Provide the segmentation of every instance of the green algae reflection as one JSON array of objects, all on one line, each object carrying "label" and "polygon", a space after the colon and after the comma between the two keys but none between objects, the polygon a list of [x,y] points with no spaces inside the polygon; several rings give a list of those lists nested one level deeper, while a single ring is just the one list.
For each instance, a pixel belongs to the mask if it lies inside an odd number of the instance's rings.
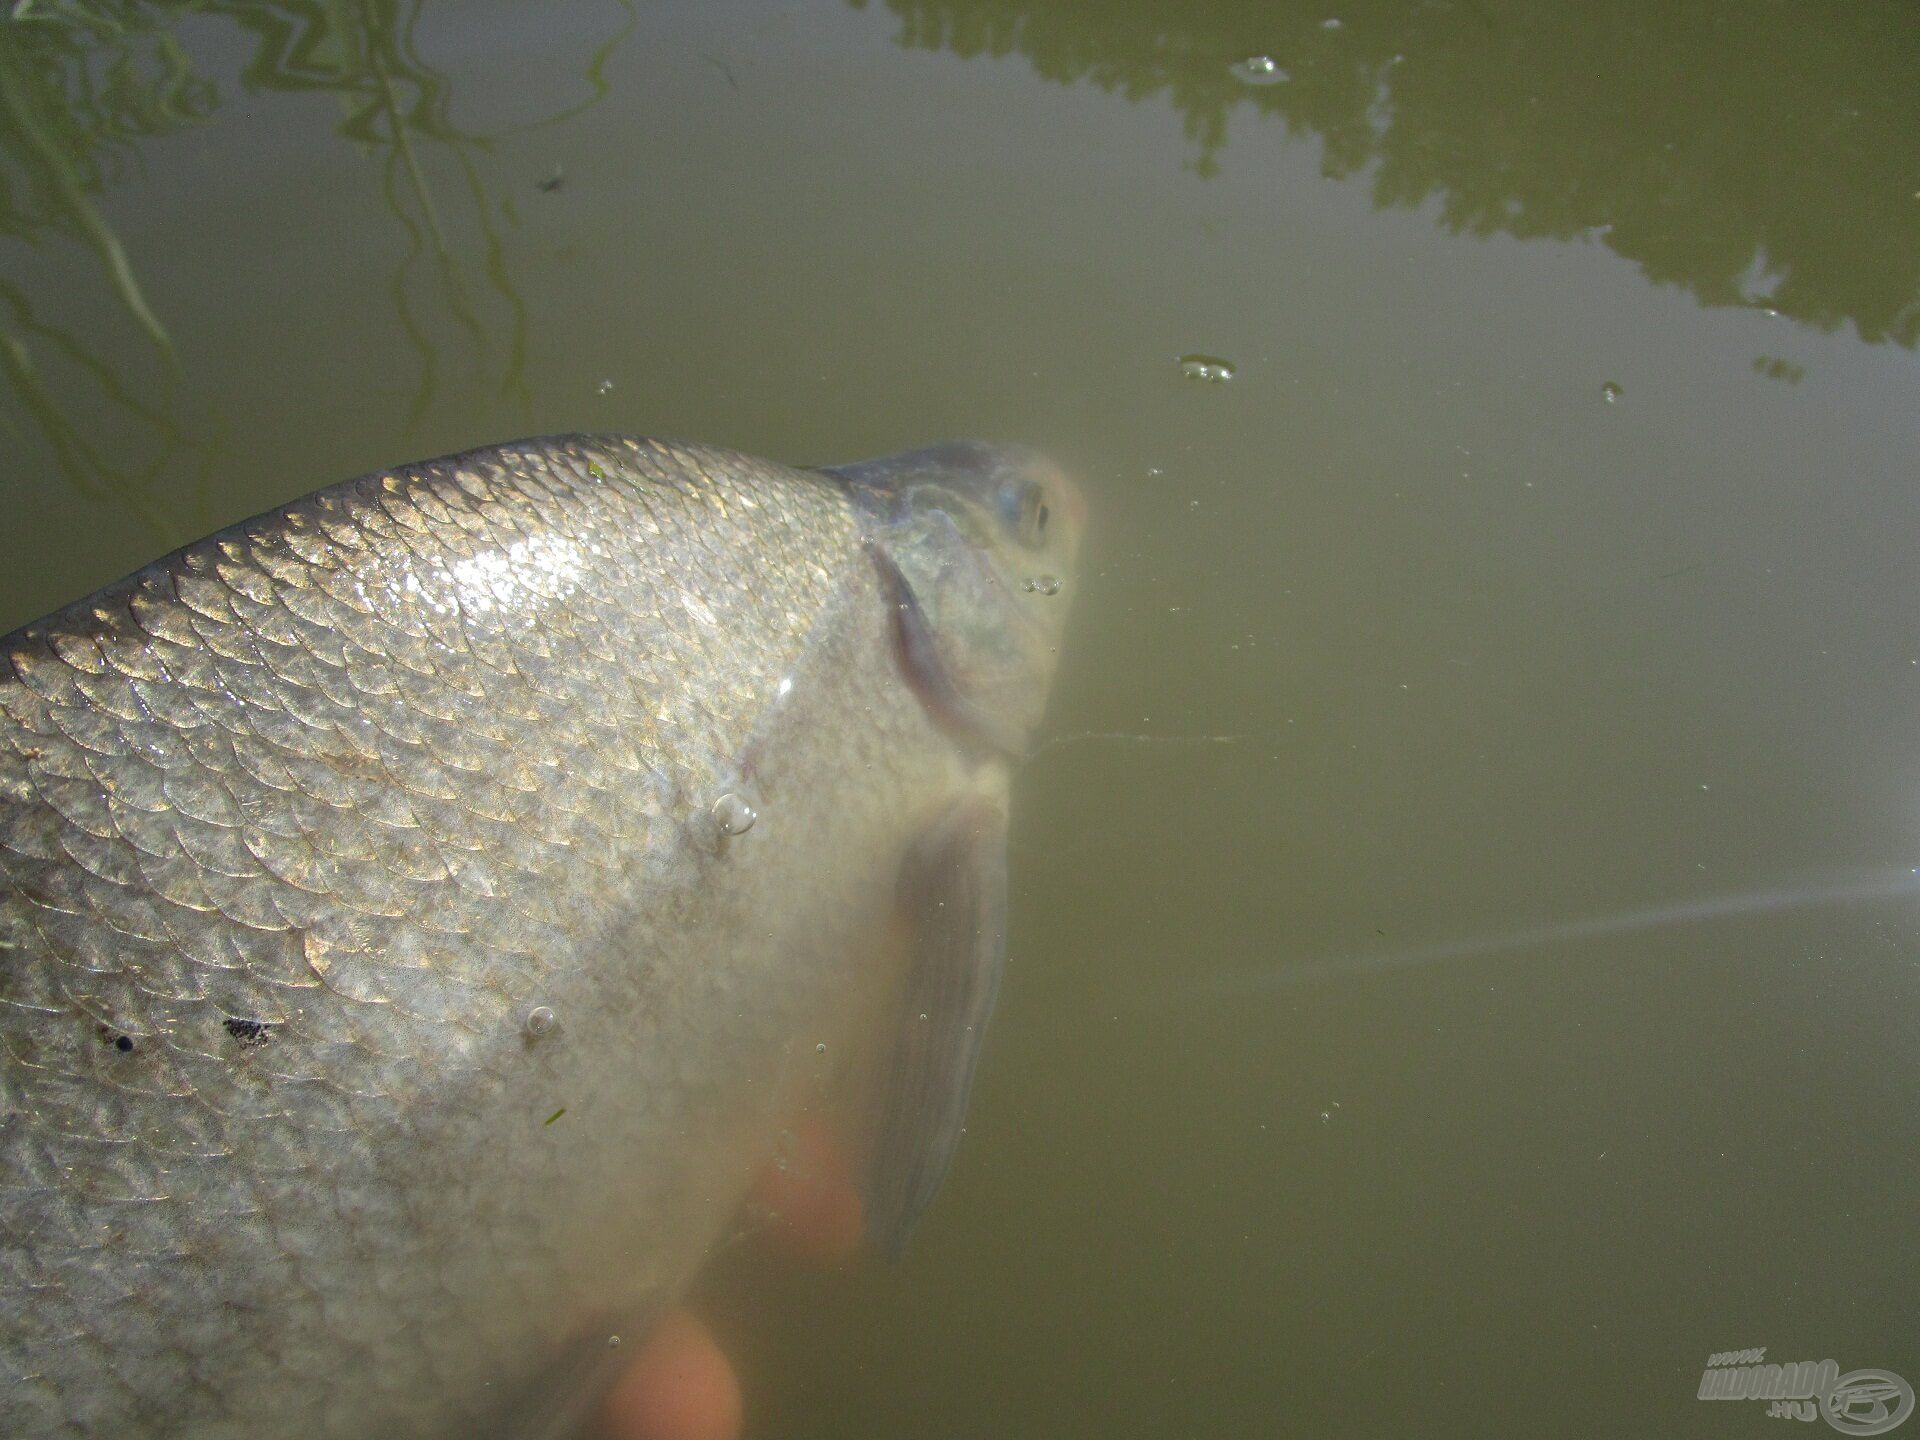
[{"label": "green algae reflection", "polygon": [[1920,53],[1920,10],[1907,6],[1810,7],[1787,0],[1636,0],[1610,5],[1539,4],[1512,0],[1318,0],[1314,3],[1118,0],[1090,7],[1034,0],[884,0],[903,46],[977,58],[1020,56],[1048,81],[1090,85],[1132,101],[1163,99],[1180,117],[1199,174],[1218,174],[1234,127],[1273,123],[1322,143],[1326,173],[1367,183],[1380,207],[1427,207],[1454,233],[1564,239],[1592,235],[1658,283],[1682,286],[1705,305],[1765,307],[1825,331],[1851,325],[1864,340],[1914,346],[1920,335],[1920,93],[1911,60]]}]

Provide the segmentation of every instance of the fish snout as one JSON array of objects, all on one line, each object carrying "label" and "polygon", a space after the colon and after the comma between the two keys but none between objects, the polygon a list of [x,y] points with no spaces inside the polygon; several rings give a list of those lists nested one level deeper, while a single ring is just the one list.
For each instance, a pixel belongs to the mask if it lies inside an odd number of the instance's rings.
[{"label": "fish snout", "polygon": [[1063,560],[1071,561],[1089,510],[1082,490],[1060,466],[1039,451],[1021,445],[966,441],[951,441],[861,463],[823,468],[878,506],[911,503],[914,495],[932,496],[934,504],[968,503],[998,520],[1008,535],[1033,548],[1061,550]]},{"label": "fish snout", "polygon": [[951,489],[967,494],[1001,520],[1009,535],[1031,551],[1042,552],[1062,569],[1072,566],[1089,513],[1085,494],[1068,472],[1045,453],[1023,445],[968,441],[934,447]]}]

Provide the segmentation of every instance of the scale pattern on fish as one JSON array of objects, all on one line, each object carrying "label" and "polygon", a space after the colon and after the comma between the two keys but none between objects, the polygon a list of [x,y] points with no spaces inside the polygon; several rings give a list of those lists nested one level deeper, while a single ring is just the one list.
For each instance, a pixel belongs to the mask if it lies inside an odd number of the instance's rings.
[{"label": "scale pattern on fish", "polygon": [[897,1250],[950,1156],[1001,962],[1006,775],[1050,684],[1083,507],[1070,482],[1030,452],[962,443],[834,470],[805,471],[701,446],[579,435],[521,442],[394,469],[326,489],[203,541],[0,641],[0,1434],[16,1437],[467,1435],[496,1427],[566,1348],[646,1321],[685,1287],[789,1122],[867,1065],[869,1214],[876,1240]]}]

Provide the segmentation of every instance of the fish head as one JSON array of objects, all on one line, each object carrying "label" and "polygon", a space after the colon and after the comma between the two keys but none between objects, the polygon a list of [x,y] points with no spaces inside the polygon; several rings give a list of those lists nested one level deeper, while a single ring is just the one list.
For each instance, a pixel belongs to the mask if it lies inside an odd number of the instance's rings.
[{"label": "fish head", "polygon": [[1058,466],[1032,449],[961,440],[825,471],[845,484],[864,521],[865,541],[898,612],[902,663],[938,720],[984,749],[1018,755],[1044,709],[1073,584],[1087,506],[1077,486]]}]

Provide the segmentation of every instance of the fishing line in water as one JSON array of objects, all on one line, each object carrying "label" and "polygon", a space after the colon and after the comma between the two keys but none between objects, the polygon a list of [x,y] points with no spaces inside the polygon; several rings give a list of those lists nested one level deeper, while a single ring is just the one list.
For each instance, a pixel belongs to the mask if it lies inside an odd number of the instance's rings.
[{"label": "fishing line in water", "polygon": [[1920,869],[1905,869],[1842,881],[1667,902],[1603,915],[1526,927],[1396,951],[1323,957],[1256,974],[1220,977],[1211,988],[1216,995],[1245,995],[1277,992],[1318,981],[1361,977],[1390,971],[1420,968],[1538,948],[1637,934],[1674,927],[1817,908],[1920,896]]},{"label": "fishing line in water", "polygon": [[1204,734],[1174,735],[1128,732],[1105,732],[1083,731],[1052,736],[1033,748],[1026,757],[1030,760],[1049,750],[1085,742],[1120,742],[1141,745],[1201,746],[1206,745],[1234,745],[1268,737],[1240,734],[1208,735]]}]

